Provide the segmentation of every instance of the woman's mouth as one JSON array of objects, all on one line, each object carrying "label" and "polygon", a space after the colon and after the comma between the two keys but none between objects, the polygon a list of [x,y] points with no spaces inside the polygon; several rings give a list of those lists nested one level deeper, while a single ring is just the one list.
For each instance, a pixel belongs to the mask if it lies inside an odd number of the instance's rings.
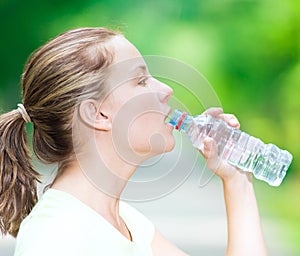
[{"label": "woman's mouth", "polygon": [[170,108],[166,115],[164,119],[164,121],[167,125],[169,122],[171,117],[172,109]]}]

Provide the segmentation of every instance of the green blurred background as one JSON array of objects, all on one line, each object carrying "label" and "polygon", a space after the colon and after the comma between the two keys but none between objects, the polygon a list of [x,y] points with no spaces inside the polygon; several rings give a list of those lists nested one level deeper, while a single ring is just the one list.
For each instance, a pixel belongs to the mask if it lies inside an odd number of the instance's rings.
[{"label": "green blurred background", "polygon": [[[299,155],[300,127],[300,0],[273,1],[275,0],[155,0],[149,1],[127,0],[84,0],[45,0],[41,1],[1,0],[0,5],[1,28],[0,55],[2,59],[0,71],[0,104],[1,112],[13,109],[21,99],[19,81],[25,61],[31,52],[49,39],[68,29],[85,26],[102,26],[121,30],[130,41],[134,43],[143,55],[160,55],[172,57],[191,65],[205,76],[218,94],[225,112],[234,113],[240,120],[242,129],[266,142],[271,142],[290,151],[295,158],[282,185],[276,189],[256,181],[258,201],[262,215],[284,221],[289,242],[297,249],[297,244],[300,240],[300,175],[298,171],[300,166]],[[189,100],[185,99],[188,106],[196,115],[199,106],[190,105]]]}]

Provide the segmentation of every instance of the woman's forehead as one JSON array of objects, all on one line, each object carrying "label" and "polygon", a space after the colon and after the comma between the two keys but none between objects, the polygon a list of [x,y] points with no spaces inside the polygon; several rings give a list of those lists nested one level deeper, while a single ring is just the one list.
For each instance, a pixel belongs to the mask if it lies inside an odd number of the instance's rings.
[{"label": "woman's forehead", "polygon": [[114,64],[128,60],[142,58],[141,54],[140,53],[134,45],[128,41],[125,37],[121,36],[117,36],[112,39],[112,43],[114,48],[114,59],[113,64]]}]

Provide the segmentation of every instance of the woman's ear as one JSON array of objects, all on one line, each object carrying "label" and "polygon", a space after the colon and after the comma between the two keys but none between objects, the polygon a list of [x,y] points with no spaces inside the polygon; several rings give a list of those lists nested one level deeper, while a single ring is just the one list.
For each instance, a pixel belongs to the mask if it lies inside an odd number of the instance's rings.
[{"label": "woman's ear", "polygon": [[94,100],[90,99],[82,102],[81,103],[79,107],[79,114],[81,119],[84,123],[92,128],[99,130],[105,131],[109,131],[111,128],[111,122],[110,118],[102,113],[101,112],[101,108],[98,107],[99,103]]}]

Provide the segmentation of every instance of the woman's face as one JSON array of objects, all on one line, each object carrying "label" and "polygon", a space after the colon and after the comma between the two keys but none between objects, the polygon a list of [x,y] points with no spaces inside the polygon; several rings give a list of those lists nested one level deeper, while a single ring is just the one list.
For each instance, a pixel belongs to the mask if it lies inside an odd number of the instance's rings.
[{"label": "woman's face", "polygon": [[127,156],[131,158],[134,155],[144,158],[148,158],[161,153],[172,150],[174,146],[174,138],[172,134],[173,127],[166,123],[166,117],[170,114],[171,109],[168,105],[168,101],[173,92],[171,88],[165,84],[157,80],[150,75],[144,60],[138,50],[127,40],[123,37],[119,36],[112,41],[115,50],[114,61],[110,69],[108,83],[110,89],[110,93],[103,103],[107,106],[110,112],[109,114],[112,122],[112,137],[115,148],[123,157]]}]

